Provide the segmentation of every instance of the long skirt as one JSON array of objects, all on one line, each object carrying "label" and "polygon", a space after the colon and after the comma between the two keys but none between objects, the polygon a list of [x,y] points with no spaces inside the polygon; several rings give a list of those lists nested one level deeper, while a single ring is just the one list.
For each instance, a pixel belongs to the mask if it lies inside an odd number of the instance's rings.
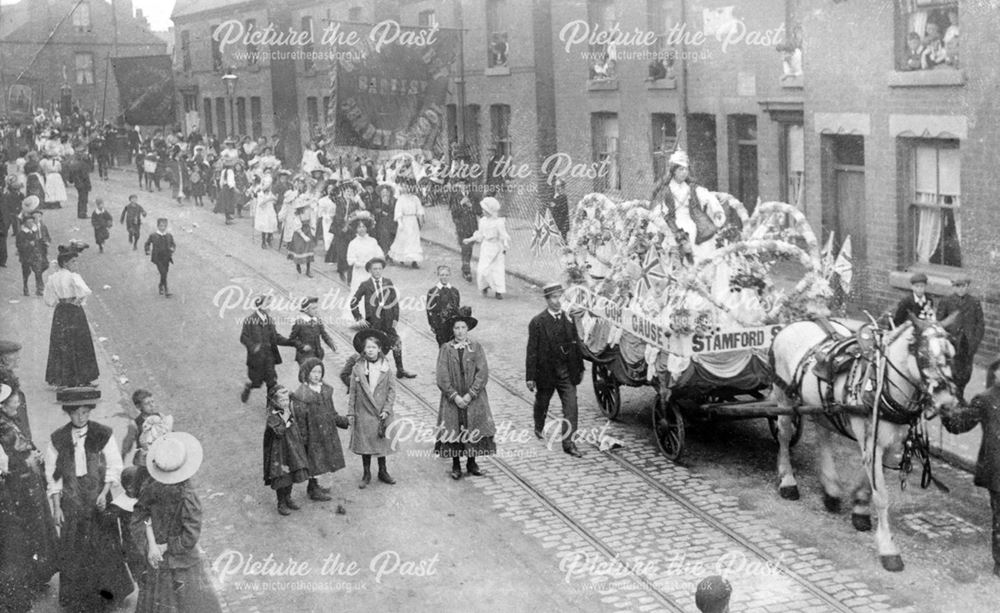
[{"label": "long skirt", "polygon": [[140,588],[135,613],[212,613],[221,612],[221,607],[203,563],[199,560],[197,564],[188,568],[171,568],[150,569],[146,583]]},{"label": "long skirt", "polygon": [[416,215],[407,215],[400,220],[395,238],[388,252],[389,257],[398,262],[422,262],[424,258],[421,244],[419,223]]},{"label": "long skirt", "polygon": [[227,186],[223,186],[219,191],[218,198],[214,212],[225,214],[227,217],[235,214],[237,206],[237,199],[240,197],[236,190]]},{"label": "long skirt", "polygon": [[45,381],[51,385],[71,387],[89,384],[99,378],[99,370],[87,317],[82,306],[62,301],[55,308],[50,335],[50,341]]},{"label": "long skirt", "polygon": [[52,576],[57,570],[57,537],[46,496],[46,487],[40,463],[17,473],[8,474],[5,478],[4,486],[0,488],[0,604],[0,611],[26,612],[31,609],[35,588],[48,583]]},{"label": "long skirt", "polygon": [[505,256],[501,243],[497,241],[485,241],[481,244],[477,269],[477,285],[480,290],[491,288],[497,293],[506,293],[505,280]]},{"label": "long skirt", "polygon": [[118,520],[113,511],[100,512],[93,506],[90,510],[65,518],[60,541],[61,551],[60,560],[59,599],[60,605],[73,612],[89,613],[102,610],[112,601],[119,601],[129,595],[135,588],[129,575],[122,549]]},{"label": "long skirt", "polygon": [[68,198],[64,182],[60,173],[56,172],[51,172],[46,175],[45,180],[45,197],[44,202],[49,203],[56,203],[60,204],[68,200]]}]

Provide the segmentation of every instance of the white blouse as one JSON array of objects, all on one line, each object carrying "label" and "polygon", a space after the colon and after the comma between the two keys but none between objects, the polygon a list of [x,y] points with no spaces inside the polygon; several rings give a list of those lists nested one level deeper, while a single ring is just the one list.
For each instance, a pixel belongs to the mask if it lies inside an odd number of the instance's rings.
[{"label": "white blouse", "polygon": [[[112,434],[102,450],[106,466],[104,483],[118,483],[123,469],[122,459],[114,436]],[[58,453],[51,441],[46,448],[44,464],[46,481],[48,485],[46,494],[50,495],[62,492],[63,483],[61,478],[55,479],[55,473]],[[85,438],[88,431],[88,425],[81,428],[72,428],[74,447],[74,460],[76,476],[81,478],[87,474],[85,443]]]},{"label": "white blouse", "polygon": [[93,293],[79,274],[66,269],[60,269],[48,277],[44,290],[44,301],[49,306],[55,306],[60,299],[69,299],[76,298],[80,299],[80,304],[84,304],[86,298]]}]

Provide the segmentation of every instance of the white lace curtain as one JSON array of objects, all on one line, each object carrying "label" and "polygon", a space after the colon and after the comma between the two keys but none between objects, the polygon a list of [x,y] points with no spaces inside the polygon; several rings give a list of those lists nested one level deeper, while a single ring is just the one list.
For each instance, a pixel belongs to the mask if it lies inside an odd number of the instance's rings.
[{"label": "white lace curtain", "polygon": [[920,146],[915,148],[915,167],[914,171],[915,187],[914,203],[918,205],[916,240],[916,252],[917,262],[928,263],[932,255],[937,251],[943,237],[944,215],[945,208],[950,209],[954,220],[956,237],[961,245],[960,186],[960,158],[958,149],[941,149],[929,146]]}]

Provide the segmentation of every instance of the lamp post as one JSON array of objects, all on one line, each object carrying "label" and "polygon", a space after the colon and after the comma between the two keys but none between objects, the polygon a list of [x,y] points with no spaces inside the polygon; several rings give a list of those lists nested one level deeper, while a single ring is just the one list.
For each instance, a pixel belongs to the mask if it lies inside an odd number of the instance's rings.
[{"label": "lamp post", "polygon": [[229,135],[235,138],[236,134],[235,129],[234,96],[239,76],[234,73],[234,68],[229,67],[224,75],[221,77],[226,91],[228,102],[228,109]]}]

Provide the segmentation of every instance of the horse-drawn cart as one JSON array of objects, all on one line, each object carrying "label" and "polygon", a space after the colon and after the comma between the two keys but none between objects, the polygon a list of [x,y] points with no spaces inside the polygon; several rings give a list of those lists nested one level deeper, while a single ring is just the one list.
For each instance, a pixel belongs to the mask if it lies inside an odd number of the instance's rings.
[{"label": "horse-drawn cart", "polygon": [[[591,375],[595,396],[602,414],[609,419],[616,420],[621,410],[621,387],[652,386],[657,393],[652,413],[652,429],[657,446],[668,459],[677,460],[683,452],[687,424],[760,418],[767,418],[771,434],[777,437],[777,415],[782,411],[768,399],[772,377],[767,355],[771,337],[781,326],[771,326],[722,332],[707,336],[697,336],[692,340],[695,351],[685,365],[668,354],[658,359],[652,373],[645,359],[645,341],[631,332],[623,331],[615,346],[610,346],[602,328],[610,328],[610,320],[600,318],[599,307],[595,310],[592,305],[587,315],[599,315],[592,329],[581,329],[581,349],[585,359],[591,363]],[[801,436],[801,414],[795,414],[792,419],[795,429],[792,444]],[[570,302],[579,304],[580,290],[570,290]],[[678,371],[669,370],[670,366],[684,366]]]}]

